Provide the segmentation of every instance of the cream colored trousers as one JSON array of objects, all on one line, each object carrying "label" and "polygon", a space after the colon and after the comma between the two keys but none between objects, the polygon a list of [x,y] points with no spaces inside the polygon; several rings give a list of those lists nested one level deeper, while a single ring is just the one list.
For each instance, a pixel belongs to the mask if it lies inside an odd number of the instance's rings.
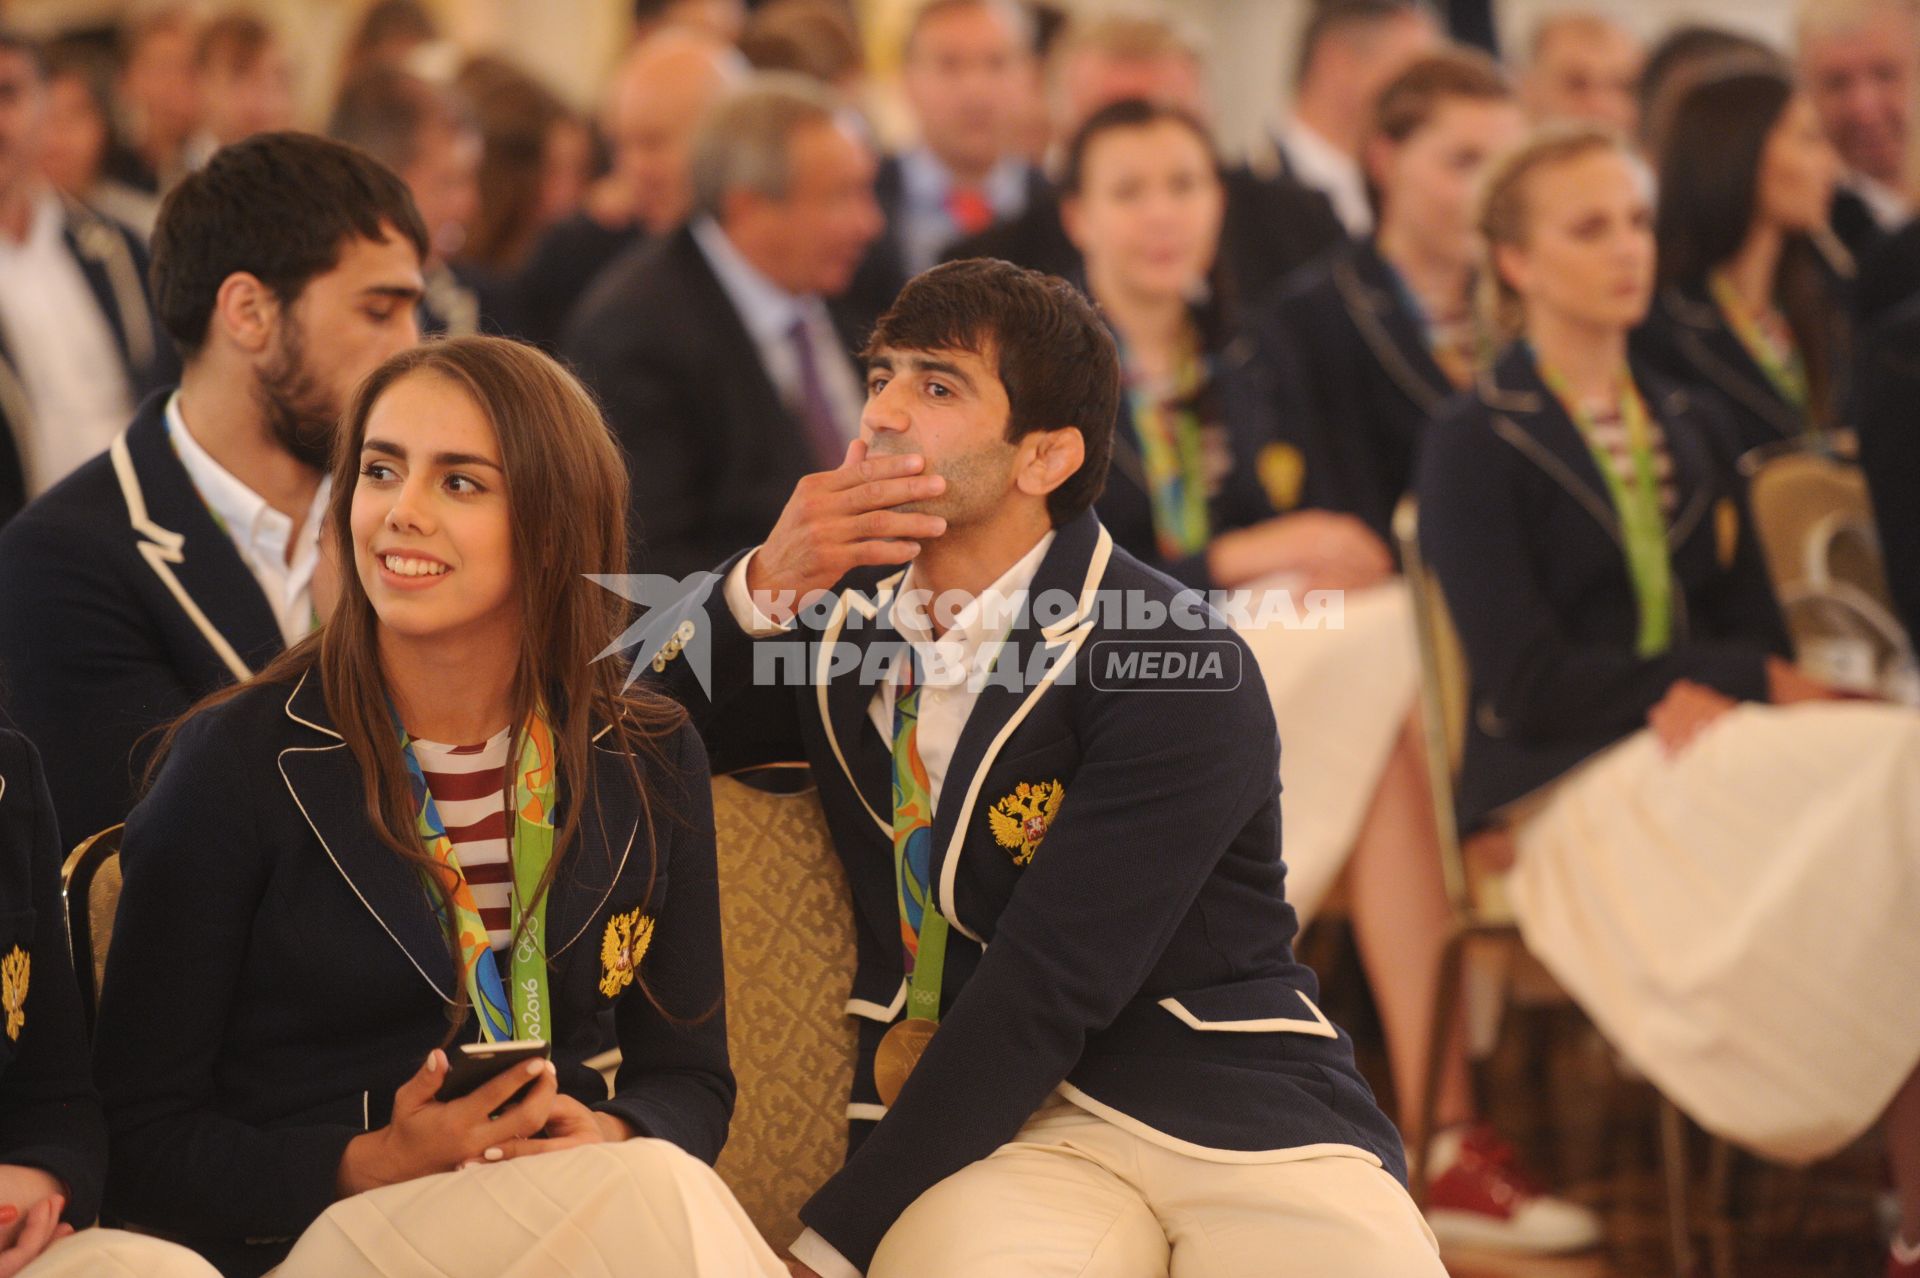
[{"label": "cream colored trousers", "polygon": [[1291,1278],[1445,1278],[1433,1237],[1405,1189],[1393,1176],[1357,1153],[1258,1163],[1214,1162],[1176,1152],[1059,1099],[1040,1110],[1009,1144],[935,1185],[914,1202],[884,1237],[866,1278]]},{"label": "cream colored trousers", "polygon": [[218,1272],[195,1251],[155,1238],[113,1229],[86,1229],[53,1245],[21,1273],[20,1278],[219,1278]]},{"label": "cream colored trousers", "polygon": [[637,1139],[583,1147],[436,1175],[353,1196],[335,1204],[304,1232],[273,1278],[706,1278],[786,1278],[787,1269],[756,1232],[731,1194],[709,1166],[664,1140]]}]

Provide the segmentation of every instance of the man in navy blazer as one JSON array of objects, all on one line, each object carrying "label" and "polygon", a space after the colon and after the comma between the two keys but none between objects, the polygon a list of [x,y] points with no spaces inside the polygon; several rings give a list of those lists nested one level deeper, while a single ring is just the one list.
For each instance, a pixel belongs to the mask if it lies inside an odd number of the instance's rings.
[{"label": "man in navy blazer", "polygon": [[265,134],[223,150],[170,194],[155,231],[154,293],[165,332],[186,358],[180,386],[150,395],[110,447],[39,498],[0,532],[0,676],[12,718],[43,755],[62,841],[67,845],[125,819],[157,727],[230,680],[244,679],[312,629],[325,593],[318,538],[333,427],[359,380],[389,355],[414,342],[426,233],[403,183],[374,161],[332,141],[290,133]]},{"label": "man in navy blazer", "polygon": [[[943,265],[910,283],[871,341],[862,431],[840,468],[803,479],[766,542],[721,567],[723,585],[674,605],[680,624],[653,664],[692,708],[718,768],[806,757],[851,885],[860,951],[847,1011],[860,1021],[849,1161],[803,1208],[795,1271],[823,1276],[1110,1275],[1196,1271],[1223,1278],[1272,1274],[1439,1275],[1433,1242],[1404,1188],[1401,1143],[1354,1067],[1349,1040],[1315,1006],[1316,981],[1290,950],[1297,921],[1283,894],[1275,724],[1251,653],[1198,598],[1117,548],[1090,509],[1108,470],[1119,387],[1116,352],[1094,309],[1066,283],[996,261]],[[918,1059],[900,1044],[902,1021],[929,1021],[939,1022]],[[922,982],[941,920],[947,935],[939,982]],[[709,644],[711,698],[683,653]],[[902,979],[912,935],[916,976]]]},{"label": "man in navy blazer", "polygon": [[39,170],[45,137],[48,94],[45,65],[37,46],[0,28],[0,525],[12,517],[31,495],[52,486],[118,428],[137,399],[179,375],[175,353],[161,338],[146,288],[147,254],[133,232],[57,192]]}]

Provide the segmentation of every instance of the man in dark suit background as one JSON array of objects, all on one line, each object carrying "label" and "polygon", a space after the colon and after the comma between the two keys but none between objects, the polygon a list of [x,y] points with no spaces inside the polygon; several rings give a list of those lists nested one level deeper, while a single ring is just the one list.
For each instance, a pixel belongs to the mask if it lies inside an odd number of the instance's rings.
[{"label": "man in dark suit background", "polygon": [[177,376],[177,361],[160,336],[146,289],[147,254],[131,231],[58,194],[39,171],[48,114],[47,76],[41,53],[34,43],[0,29],[0,524],[107,444],[142,395]]},{"label": "man in dark suit background", "polygon": [[1018,152],[1017,132],[1033,92],[1032,17],[1016,0],[934,0],[917,10],[902,45],[901,84],[920,139],[916,145],[882,160],[874,187],[888,226],[863,263],[850,292],[860,310],[874,319],[886,310],[907,279],[935,264],[948,245],[1020,215],[1049,189],[1038,169]]},{"label": "man in dark suit background", "polygon": [[0,536],[0,681],[8,688],[8,712],[41,751],[65,845],[125,819],[153,741],[147,734],[223,684],[246,677],[312,629],[320,610],[320,531],[334,427],[359,381],[388,356],[414,343],[427,234],[400,179],[360,153],[321,138],[285,133],[261,135],[225,149],[171,191],[155,231],[153,282],[160,322],[185,359],[179,388],[151,395],[108,449],[29,506]]},{"label": "man in dark suit background", "polygon": [[1884,237],[1899,229],[1916,212],[1907,167],[1915,116],[1914,94],[1920,79],[1920,17],[1905,0],[1857,0],[1851,3],[1810,0],[1799,5],[1796,38],[1797,71],[1847,172],[1836,192],[1832,214],[1833,230],[1857,260],[1865,256]]},{"label": "man in dark suit background", "polygon": [[[1133,97],[1170,102],[1206,119],[1205,67],[1198,44],[1173,23],[1152,17],[1116,16],[1070,25],[1053,54],[1049,77],[1056,138],[1064,144],[1093,113],[1114,102]],[[1345,234],[1327,199],[1294,180],[1234,166],[1222,174],[1227,196],[1220,250],[1223,277],[1243,300],[1260,297],[1291,271],[1345,240]],[[1081,259],[1060,223],[1058,201],[1050,192],[1032,200],[1023,216],[952,245],[946,258],[993,257],[1074,280],[1081,278]]]},{"label": "man in dark suit background", "polygon": [[828,91],[802,76],[766,73],[723,102],[705,122],[692,149],[693,218],[661,241],[630,250],[595,283],[568,327],[560,350],[597,393],[628,456],[640,570],[680,575],[706,566],[767,534],[800,476],[838,463],[856,430],[864,392],[847,352],[859,338],[825,301],[843,291],[882,222],[872,192],[874,161],[861,133]]},{"label": "man in dark suit background", "polygon": [[549,229],[536,245],[513,285],[514,334],[551,350],[558,341],[568,317],[600,273],[626,250],[646,238],[666,236],[687,219],[691,203],[689,159],[694,134],[706,111],[747,74],[746,63],[732,46],[704,30],[675,26],[642,40],[630,51],[615,78],[608,117],[612,171],[592,189],[582,207]]}]

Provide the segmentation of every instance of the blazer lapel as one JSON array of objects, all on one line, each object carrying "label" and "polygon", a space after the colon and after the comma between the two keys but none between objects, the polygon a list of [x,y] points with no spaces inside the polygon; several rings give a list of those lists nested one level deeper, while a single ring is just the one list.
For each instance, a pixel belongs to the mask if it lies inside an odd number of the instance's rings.
[{"label": "blazer lapel", "polygon": [[1349,315],[1377,361],[1400,390],[1425,414],[1432,416],[1455,390],[1435,361],[1417,317],[1408,304],[1403,283],[1369,240],[1336,261],[1332,269],[1334,282]]},{"label": "blazer lapel", "polygon": [[[851,586],[843,590],[819,644],[813,676],[817,705],[830,749],[872,820],[890,840],[892,836],[892,778],[890,745],[869,727],[870,705],[879,687],[863,674],[877,662],[890,659],[903,643],[891,622],[891,603],[904,569],[880,581],[871,596]],[[829,677],[836,664],[842,671],[838,678]]]},{"label": "blazer lapel", "polygon": [[[583,810],[576,847],[569,853],[550,888],[546,926],[548,960],[556,960],[584,938],[598,958],[589,930],[634,857],[646,858],[650,852],[642,841],[641,815],[630,768],[618,750],[602,747],[603,730],[589,750],[595,799]],[[555,819],[565,822],[567,807],[581,791],[562,779],[563,805]],[[666,815],[654,812],[654,838],[658,842]]]},{"label": "blazer lapel", "polygon": [[1479,380],[1478,395],[1494,411],[1493,428],[1498,435],[1544,472],[1596,520],[1616,543],[1624,547],[1624,536],[1609,491],[1592,452],[1555,394],[1546,387],[1526,346],[1517,345]]},{"label": "blazer lapel", "polygon": [[[962,730],[945,777],[933,819],[934,879],[939,884],[936,900],[956,929],[978,942],[983,939],[958,916],[954,890],[960,851],[986,776],[1008,738],[1068,668],[1093,627],[1095,596],[1113,550],[1111,536],[1090,510],[1060,529],[1029,586],[1028,603],[1002,648],[995,674],[984,683]],[[1043,627],[1034,615],[1033,602],[1066,591],[1079,600],[1074,612]]]},{"label": "blazer lapel", "polygon": [[76,259],[100,309],[110,325],[131,380],[138,381],[139,373],[154,362],[157,342],[149,316],[143,280],[125,236],[118,228],[74,201],[63,201],[66,218],[64,241]]},{"label": "blazer lapel", "polygon": [[1707,298],[1691,295],[1674,285],[1662,290],[1659,303],[1673,321],[1677,340],[1689,363],[1733,401],[1764,419],[1783,439],[1796,439],[1806,428],[1797,411],[1780,394],[1731,329],[1718,306]]},{"label": "blazer lapel", "polygon": [[287,717],[304,728],[308,743],[282,749],[278,763],[283,781],[319,842],[348,885],[419,974],[444,1001],[456,1000],[457,978],[446,935],[431,904],[421,871],[380,842],[368,826],[360,774],[356,762],[330,720],[317,675],[303,675],[286,704]]},{"label": "blazer lapel", "polygon": [[109,448],[139,552],[189,620],[236,679],[245,679],[285,648],[284,640],[262,590],[226,534],[217,526],[167,438],[163,411],[170,391],[148,397],[128,430]]}]

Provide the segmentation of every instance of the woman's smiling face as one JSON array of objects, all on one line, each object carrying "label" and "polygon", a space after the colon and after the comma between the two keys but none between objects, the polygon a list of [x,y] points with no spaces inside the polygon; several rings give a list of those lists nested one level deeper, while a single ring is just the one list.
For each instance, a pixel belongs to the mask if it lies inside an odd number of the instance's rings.
[{"label": "woman's smiling face", "polygon": [[460,634],[519,622],[509,505],[499,443],[488,417],[466,389],[436,372],[415,372],[402,377],[382,393],[368,415],[350,513],[356,573],[382,626],[411,638]]}]

